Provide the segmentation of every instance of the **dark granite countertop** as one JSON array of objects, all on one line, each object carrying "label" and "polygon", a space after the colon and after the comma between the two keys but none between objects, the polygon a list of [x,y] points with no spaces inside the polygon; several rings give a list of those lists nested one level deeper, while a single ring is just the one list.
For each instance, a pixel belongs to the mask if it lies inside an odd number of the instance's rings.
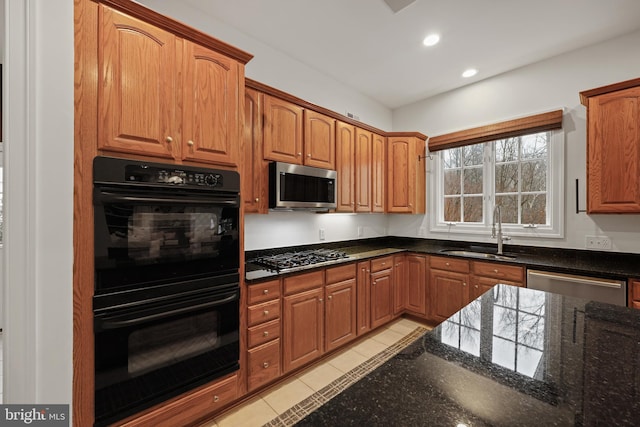
[{"label": "dark granite countertop", "polygon": [[299,422],[299,426],[336,426],[357,425],[380,426],[616,426],[637,425],[640,406],[640,311],[523,288],[499,285],[483,295]]},{"label": "dark granite countertop", "polygon": [[[406,251],[441,256],[455,256],[441,252],[445,250],[458,249],[482,252],[496,253],[496,245],[444,240],[387,237],[321,244],[247,252],[246,281],[251,282],[316,268],[323,268],[328,266]],[[522,265],[527,268],[615,279],[626,279],[630,277],[640,277],[640,254],[554,248],[508,245],[504,245],[504,253],[514,258],[506,260],[485,260],[493,262],[503,262],[511,264]],[[295,250],[311,249],[309,248],[328,248],[344,250],[348,254],[349,258],[279,272],[271,270],[266,270],[251,264],[251,260],[266,254]]]}]

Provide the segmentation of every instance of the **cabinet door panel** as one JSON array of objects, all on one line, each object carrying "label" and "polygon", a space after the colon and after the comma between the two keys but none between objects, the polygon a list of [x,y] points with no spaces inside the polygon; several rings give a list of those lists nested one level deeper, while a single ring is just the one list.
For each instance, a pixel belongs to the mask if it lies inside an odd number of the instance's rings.
[{"label": "cabinet door panel", "polygon": [[468,286],[469,276],[465,274],[435,270],[431,270],[430,277],[431,317],[435,320],[444,321],[463,307],[469,301],[469,293]]},{"label": "cabinet door panel", "polygon": [[373,134],[372,149],[371,178],[371,208],[372,212],[381,213],[385,213],[386,175],[386,138],[380,135]]},{"label": "cabinet door panel", "polygon": [[357,263],[357,305],[357,329],[359,335],[370,330],[371,310],[371,292],[370,285],[371,281],[370,264],[369,260]]},{"label": "cabinet door panel", "polygon": [[355,186],[355,127],[341,122],[337,122],[336,127],[337,136],[336,139],[336,163],[338,186],[338,197],[336,210],[339,212],[354,212],[355,208],[355,196],[354,192]]},{"label": "cabinet door panel", "polygon": [[176,93],[176,38],[171,34],[151,25],[101,5],[99,11],[100,26],[99,31],[99,68],[98,103],[99,107],[98,134],[98,149],[168,158],[173,158],[174,152],[179,153],[180,136],[177,131],[175,114],[178,109]]},{"label": "cabinet door panel", "polygon": [[323,352],[323,288],[313,290],[284,297],[283,330],[283,367],[286,372],[301,366],[319,357]]},{"label": "cabinet door panel", "polygon": [[302,164],[303,111],[302,108],[296,105],[265,94],[264,99],[264,159],[285,162],[295,164]]},{"label": "cabinet door panel", "polygon": [[238,67],[234,60],[189,41],[184,41],[183,99],[184,107],[183,124],[184,128],[183,159],[194,160],[231,165],[237,165],[239,138],[238,116],[237,118],[239,89],[238,84]]},{"label": "cabinet door panel", "polygon": [[426,315],[426,259],[424,256],[416,255],[409,255],[407,258],[407,272],[408,276],[407,283],[407,300],[406,304],[407,309],[417,314]]},{"label": "cabinet door panel", "polygon": [[391,269],[377,272],[371,274],[371,327],[372,329],[384,324],[391,320],[393,312],[393,302]]},{"label": "cabinet door panel", "polygon": [[407,289],[407,270],[406,255],[394,255],[393,280],[393,315],[399,315],[406,309]]},{"label": "cabinet door panel", "polygon": [[304,164],[308,166],[330,169],[335,169],[335,119],[310,110],[304,110],[305,121],[304,132]]},{"label": "cabinet door panel", "polygon": [[355,212],[371,212],[372,208],[371,197],[372,145],[372,133],[356,127],[355,146]]},{"label": "cabinet door panel", "polygon": [[588,124],[588,207],[589,213],[636,213],[640,211],[640,88],[636,87],[595,97],[589,99]]},{"label": "cabinet door panel", "polygon": [[262,94],[248,87],[245,91],[244,114],[244,133],[242,143],[243,167],[242,194],[245,213],[268,213],[268,163],[263,158],[263,143]]},{"label": "cabinet door panel", "polygon": [[325,332],[326,337],[325,346],[325,350],[329,351],[340,346],[356,337],[356,280],[354,278],[336,284],[327,286],[326,291]]}]

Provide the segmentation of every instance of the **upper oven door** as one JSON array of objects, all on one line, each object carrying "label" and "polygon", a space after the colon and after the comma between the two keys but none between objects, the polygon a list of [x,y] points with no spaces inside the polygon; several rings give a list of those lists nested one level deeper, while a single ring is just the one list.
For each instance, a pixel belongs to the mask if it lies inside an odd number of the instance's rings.
[{"label": "upper oven door", "polygon": [[96,185],[94,189],[95,223],[95,250],[96,294],[120,290],[157,285],[179,281],[237,272],[239,265],[239,199],[237,194],[204,192],[146,187]]}]

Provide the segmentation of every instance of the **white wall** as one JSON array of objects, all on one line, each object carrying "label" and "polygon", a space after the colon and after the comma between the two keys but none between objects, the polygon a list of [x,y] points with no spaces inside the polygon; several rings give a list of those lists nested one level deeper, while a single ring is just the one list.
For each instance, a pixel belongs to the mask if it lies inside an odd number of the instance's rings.
[{"label": "white wall", "polygon": [[5,106],[10,105],[6,112],[5,162],[7,179],[5,183],[6,235],[4,256],[5,302],[5,352],[4,399],[6,403],[70,403],[72,398],[72,266],[74,109],[73,104],[73,24],[73,0],[5,0],[6,16],[3,38],[6,42],[7,78]]},{"label": "white wall", "polygon": [[[393,130],[414,129],[433,136],[557,108],[564,107],[565,153],[565,239],[530,240],[521,239],[510,242],[538,246],[552,246],[585,249],[584,235],[605,235],[611,237],[615,251],[640,253],[640,215],[597,215],[575,214],[575,179],[580,178],[580,191],[581,209],[585,209],[586,197],[585,187],[586,171],[586,110],[579,100],[580,91],[634,78],[640,77],[640,31],[625,36],[565,54],[397,109],[393,112]],[[428,215],[408,217],[396,215],[389,218],[389,231],[390,235],[417,236],[420,227],[428,228]],[[427,234],[431,238],[472,239],[440,234]],[[492,241],[488,237],[477,241]],[[427,186],[428,195],[430,180]]]}]

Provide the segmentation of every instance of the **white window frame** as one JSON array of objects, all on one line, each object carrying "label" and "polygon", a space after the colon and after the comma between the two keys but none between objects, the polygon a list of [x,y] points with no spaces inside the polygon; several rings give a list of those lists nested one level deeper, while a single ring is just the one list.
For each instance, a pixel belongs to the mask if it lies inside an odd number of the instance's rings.
[{"label": "white window frame", "polygon": [[[442,151],[431,153],[432,159],[428,164],[430,169],[428,174],[430,177],[428,195],[430,217],[429,224],[430,232],[435,234],[444,233],[451,236],[477,236],[481,235],[490,236],[493,218],[495,182],[495,169],[494,156],[491,142],[485,143],[483,183],[483,218],[481,223],[444,222],[443,217],[444,206],[443,183]],[[564,186],[565,164],[565,137],[563,129],[552,130],[548,146],[547,191],[547,198],[548,208],[547,213],[549,225],[527,225],[503,224],[503,234],[512,237],[533,238],[564,238],[564,228],[565,190]]]}]

